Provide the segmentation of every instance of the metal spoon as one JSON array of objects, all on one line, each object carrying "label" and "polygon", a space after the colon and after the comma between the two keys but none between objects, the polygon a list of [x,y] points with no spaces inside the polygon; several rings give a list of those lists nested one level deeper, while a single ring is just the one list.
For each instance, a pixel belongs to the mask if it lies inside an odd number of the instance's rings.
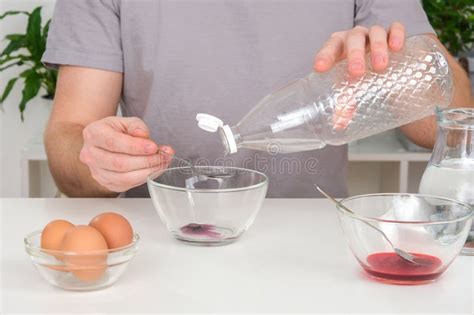
[{"label": "metal spoon", "polygon": [[[371,227],[379,232],[391,247],[398,256],[404,260],[414,264],[419,264],[424,265],[423,261],[419,259],[411,254],[396,247],[394,245],[387,236],[384,232],[375,226],[365,221],[361,220],[362,222]],[[342,208],[346,211],[352,214],[356,214],[354,212],[345,206],[329,195],[317,185],[315,185],[318,191],[326,197],[332,201],[341,208]]]},{"label": "metal spoon", "polygon": [[[224,178],[233,176],[233,175],[229,173],[211,174],[208,173],[195,167],[192,163],[185,159],[169,153],[159,150],[159,153],[169,157],[171,161],[173,159],[178,162],[183,164],[190,168],[191,171],[194,176],[198,176],[200,175],[205,177],[206,178],[214,178],[212,179]],[[206,179],[202,179],[200,180],[204,180]]]}]

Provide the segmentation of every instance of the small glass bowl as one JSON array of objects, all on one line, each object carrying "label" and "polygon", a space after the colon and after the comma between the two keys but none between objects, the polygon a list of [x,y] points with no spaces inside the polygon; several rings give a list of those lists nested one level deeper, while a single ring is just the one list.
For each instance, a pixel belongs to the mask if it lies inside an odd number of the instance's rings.
[{"label": "small glass bowl", "polygon": [[86,291],[104,288],[111,285],[116,282],[125,271],[129,263],[134,257],[138,248],[138,243],[140,238],[138,234],[134,234],[132,243],[126,246],[120,248],[103,251],[74,252],[70,251],[65,251],[45,250],[40,247],[41,237],[41,231],[37,231],[27,235],[24,239],[25,249],[41,276],[52,285],[67,290]]},{"label": "small glass bowl", "polygon": [[[350,213],[338,206],[338,215],[348,244],[359,263],[371,278],[384,282],[396,284],[420,284],[434,281],[445,271],[462,249],[469,232],[473,216],[473,212],[469,205],[455,200],[433,196],[413,194],[372,194],[350,197],[340,202],[355,213]],[[390,246],[380,233],[370,225],[382,230],[395,247],[410,253],[419,259],[424,264],[415,264],[405,261],[395,254]]]},{"label": "small glass bowl", "polygon": [[267,191],[268,177],[262,173],[247,169],[233,167],[207,166],[196,166],[192,167],[173,167],[152,175],[148,179],[148,189],[155,207],[162,221],[174,237],[189,244],[196,245],[210,246],[223,245],[235,241],[250,227],[259,212]]}]

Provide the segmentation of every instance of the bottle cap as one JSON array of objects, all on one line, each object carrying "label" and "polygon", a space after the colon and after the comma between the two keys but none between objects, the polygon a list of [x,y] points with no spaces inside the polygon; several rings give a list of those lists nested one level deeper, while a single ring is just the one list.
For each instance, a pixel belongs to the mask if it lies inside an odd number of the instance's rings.
[{"label": "bottle cap", "polygon": [[202,113],[198,113],[196,116],[196,120],[198,121],[198,126],[202,129],[209,132],[215,132],[219,129],[218,128],[223,126],[223,121],[220,119],[214,116],[207,114]]},{"label": "bottle cap", "polygon": [[220,134],[221,138],[225,145],[229,154],[236,153],[237,151],[237,144],[232,130],[229,125],[224,125],[222,120],[214,116],[207,114],[201,113],[196,114],[196,119],[198,122],[198,126],[202,129],[209,132],[216,132],[220,127],[221,131]]}]

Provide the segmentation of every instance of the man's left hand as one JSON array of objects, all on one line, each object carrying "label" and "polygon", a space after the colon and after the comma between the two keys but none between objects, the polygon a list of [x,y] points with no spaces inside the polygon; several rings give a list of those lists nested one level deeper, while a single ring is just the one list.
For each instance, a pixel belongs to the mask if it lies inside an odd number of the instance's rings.
[{"label": "man's left hand", "polygon": [[405,39],[405,28],[400,22],[393,22],[388,31],[381,26],[376,25],[369,28],[357,26],[349,30],[333,33],[315,57],[314,70],[318,72],[324,72],[329,70],[339,61],[347,58],[348,62],[348,73],[356,77],[363,75],[366,70],[365,53],[370,49],[370,57],[373,69],[377,71],[384,70],[388,65],[388,51],[398,51],[402,49]]}]

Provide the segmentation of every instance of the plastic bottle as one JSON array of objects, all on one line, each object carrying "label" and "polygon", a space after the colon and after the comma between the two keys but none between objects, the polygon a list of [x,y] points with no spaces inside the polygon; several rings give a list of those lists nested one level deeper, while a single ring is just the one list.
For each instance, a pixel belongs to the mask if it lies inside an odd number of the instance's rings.
[{"label": "plastic bottle", "polygon": [[434,113],[436,107],[444,108],[450,104],[453,92],[452,74],[443,51],[437,42],[430,35],[419,35],[407,39],[404,48],[397,53],[389,52],[389,65],[383,72],[377,72],[372,69],[368,53],[366,57],[368,69],[363,76],[356,78],[350,76],[347,72],[347,61],[342,61],[325,73],[311,73],[306,77],[293,82],[263,98],[256,106],[233,127],[223,123],[219,118],[206,114],[197,114],[199,128],[212,132],[219,131],[226,153],[231,154],[242,148],[280,153],[288,153],[318,149],[328,145],[341,145],[415,121]]}]

